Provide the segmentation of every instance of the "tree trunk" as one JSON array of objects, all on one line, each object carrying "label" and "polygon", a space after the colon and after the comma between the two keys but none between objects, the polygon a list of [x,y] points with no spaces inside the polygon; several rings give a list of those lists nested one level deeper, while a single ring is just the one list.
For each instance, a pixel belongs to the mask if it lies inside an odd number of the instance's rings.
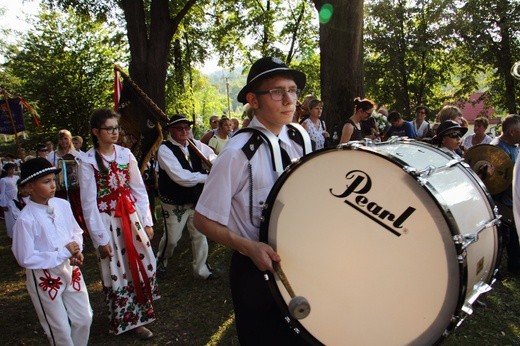
[{"label": "tree trunk", "polygon": [[144,0],[121,0],[120,5],[124,13],[127,26],[127,35],[129,43],[131,59],[129,69],[130,76],[141,88],[161,109],[165,111],[165,88],[168,64],[169,48],[174,34],[177,30],[179,24],[197,0],[188,0],[182,9],[172,18],[170,14],[169,1],[161,0],[151,0],[149,18],[146,17]]},{"label": "tree trunk", "polygon": [[325,0],[313,0],[318,12],[325,3],[332,4],[333,14],[329,22],[320,24],[321,78],[321,96],[324,103],[324,117],[329,129],[338,124],[344,123],[353,113],[353,98],[364,96],[363,73],[362,35],[363,29],[363,0]]}]

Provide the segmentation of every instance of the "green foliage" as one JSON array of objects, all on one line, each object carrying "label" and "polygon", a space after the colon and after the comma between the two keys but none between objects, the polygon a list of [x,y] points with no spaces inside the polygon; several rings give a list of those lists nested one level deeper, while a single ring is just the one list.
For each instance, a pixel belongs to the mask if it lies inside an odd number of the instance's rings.
[{"label": "green foliage", "polygon": [[508,75],[511,63],[520,58],[519,40],[520,34],[520,6],[518,2],[505,0],[454,2],[450,0],[425,0],[417,1],[395,0],[368,1],[366,9],[365,42],[365,71],[367,93],[379,103],[402,112],[408,117],[415,105],[425,104],[437,110],[445,103],[466,100],[468,95],[477,90],[489,90],[492,102],[495,108],[504,109],[511,104],[511,93],[514,88],[505,88],[512,78]]},{"label": "green foliage", "polygon": [[113,27],[106,23],[96,22],[87,17],[77,15],[71,10],[64,13],[51,10],[43,5],[41,11],[33,21],[33,29],[22,37],[17,44],[9,46],[7,69],[9,73],[20,80],[20,85],[16,92],[36,108],[40,116],[41,128],[35,128],[33,120],[27,122],[28,131],[37,133],[39,138],[55,139],[57,131],[62,128],[67,128],[75,135],[89,138],[89,118],[93,109],[100,107],[109,107],[112,103],[112,83],[113,79],[112,68],[114,62],[122,60],[124,52],[124,42]]},{"label": "green foliage", "polygon": [[[249,0],[238,2],[228,0],[215,3],[213,7],[208,7],[206,16],[207,22],[214,25],[210,25],[212,44],[219,55],[221,65],[233,67],[237,64],[249,65],[261,56],[276,56],[288,61],[299,60],[316,51],[318,44],[318,28],[312,20],[316,13],[310,1],[306,0]],[[289,56],[288,47],[293,47],[293,54]]]},{"label": "green foliage", "polygon": [[365,31],[365,69],[367,94],[381,104],[401,112],[408,117],[415,106],[421,104],[433,105],[441,101],[432,91],[434,86],[448,83],[452,78],[453,48],[454,43],[449,28],[449,19],[454,10],[452,0],[418,1],[390,0],[371,1],[366,7],[367,15]]},{"label": "green foliage", "polygon": [[302,95],[312,94],[318,96],[318,98],[321,93],[320,72],[320,55],[314,52],[310,52],[305,58],[291,65],[291,67],[301,71],[305,73],[307,78],[306,86],[304,90],[302,90]]},{"label": "green foliage", "polygon": [[[517,108],[517,95],[520,95],[520,83],[514,80],[510,74],[511,67],[514,62],[520,60],[520,2],[513,0],[472,0],[461,5],[457,18],[458,25],[453,29],[461,37],[460,44],[463,49],[461,56],[467,61],[466,66],[478,66],[484,71],[488,72],[490,96],[495,107],[515,112]],[[470,80],[474,75],[470,69],[462,77]]]},{"label": "green foliage", "polygon": [[[309,92],[319,93],[319,61],[317,57],[318,28],[312,18],[317,14],[309,0],[271,0],[235,2],[230,0],[212,1],[197,1],[176,28],[170,50],[170,59],[166,80],[166,109],[168,114],[181,112],[201,118],[204,123],[211,114],[222,114],[228,107],[225,76],[212,87],[200,81],[194,67],[218,54],[220,62],[230,74],[235,74],[234,65],[245,65],[246,69],[239,78],[228,77],[229,95],[229,109],[237,111],[242,107],[236,100],[236,95],[244,83],[251,62],[264,55],[272,55],[282,58],[292,65],[307,69]],[[63,9],[70,5],[84,15],[106,16],[110,14],[100,1],[92,0],[77,1],[61,0],[47,0]],[[170,13],[178,13],[186,2],[169,1]],[[150,1],[142,5],[149,22],[151,20]],[[122,8],[124,3],[118,3]]]}]

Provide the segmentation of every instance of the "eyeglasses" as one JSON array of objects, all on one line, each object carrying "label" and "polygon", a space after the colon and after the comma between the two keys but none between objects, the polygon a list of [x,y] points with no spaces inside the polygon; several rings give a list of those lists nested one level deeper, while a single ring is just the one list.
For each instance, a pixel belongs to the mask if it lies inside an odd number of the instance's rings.
[{"label": "eyeglasses", "polygon": [[279,101],[283,99],[283,98],[286,93],[291,100],[296,100],[300,94],[300,90],[295,88],[288,89],[288,90],[281,88],[275,88],[277,89],[272,89],[264,91],[260,90],[254,91],[255,94],[260,95],[270,94],[271,98],[275,101]]},{"label": "eyeglasses", "polygon": [[100,127],[99,130],[104,130],[109,134],[113,134],[117,132],[118,134],[121,130],[121,127],[119,126],[115,127],[106,127],[104,128]]},{"label": "eyeglasses", "polygon": [[175,130],[180,132],[183,131],[190,131],[191,127],[192,126],[176,126],[171,128],[175,129]]},{"label": "eyeglasses", "polygon": [[462,138],[461,134],[459,133],[454,133],[446,135],[446,137],[452,138],[454,139],[458,139]]}]

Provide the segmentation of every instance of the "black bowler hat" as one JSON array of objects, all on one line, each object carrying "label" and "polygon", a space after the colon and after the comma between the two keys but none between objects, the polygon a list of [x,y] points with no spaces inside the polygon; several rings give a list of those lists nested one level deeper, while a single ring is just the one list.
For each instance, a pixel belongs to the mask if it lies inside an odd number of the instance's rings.
[{"label": "black bowler hat", "polygon": [[286,74],[291,76],[300,90],[304,89],[306,82],[306,77],[304,73],[289,68],[281,59],[273,57],[265,57],[256,61],[252,66],[248,74],[247,83],[238,94],[237,99],[240,103],[247,104],[246,95],[247,93],[253,91],[252,87],[260,81],[273,76]]},{"label": "black bowler hat", "polygon": [[38,158],[31,159],[25,162],[21,165],[20,184],[21,186],[42,176],[53,173],[56,174],[62,170],[53,166],[47,159],[38,157]]},{"label": "black bowler hat", "polygon": [[178,123],[187,123],[191,126],[194,122],[187,119],[185,115],[179,114],[175,114],[177,115],[174,115],[170,118],[168,123],[164,126],[164,129],[167,129],[171,126]]},{"label": "black bowler hat", "polygon": [[455,130],[461,134],[461,137],[469,130],[465,127],[459,126],[461,125],[452,120],[447,120],[442,123],[439,126],[437,130],[437,135],[432,138],[432,143],[436,144],[440,144],[442,140],[442,139],[446,134],[448,131]]}]

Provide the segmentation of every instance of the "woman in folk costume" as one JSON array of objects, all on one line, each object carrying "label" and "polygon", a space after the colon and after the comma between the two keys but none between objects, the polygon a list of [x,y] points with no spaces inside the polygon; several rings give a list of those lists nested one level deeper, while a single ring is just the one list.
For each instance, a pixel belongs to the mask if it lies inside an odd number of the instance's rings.
[{"label": "woman in folk costume", "polygon": [[80,186],[82,207],[89,232],[95,247],[98,251],[103,286],[110,313],[110,321],[109,332],[118,334],[135,329],[138,338],[149,339],[154,334],[144,326],[156,319],[152,301],[159,298],[156,279],[156,264],[150,241],[153,236],[153,224],[146,190],[135,158],[129,149],[116,145],[119,135],[118,114],[108,109],[99,109],[93,112],[91,119],[91,133],[94,146],[82,156],[82,163],[80,167]]},{"label": "woman in folk costume", "polygon": [[58,132],[58,142],[57,149],[48,153],[47,158],[55,167],[64,169],[61,176],[68,179],[64,179],[60,182],[57,185],[56,197],[67,199],[70,203],[75,217],[82,230],[87,231],[86,223],[85,222],[80,199],[80,192],[78,188],[78,182],[76,177],[74,180],[70,174],[71,170],[74,171],[74,166],[80,165],[81,153],[77,151],[72,143],[72,137],[71,132],[65,129],[63,129]]}]

